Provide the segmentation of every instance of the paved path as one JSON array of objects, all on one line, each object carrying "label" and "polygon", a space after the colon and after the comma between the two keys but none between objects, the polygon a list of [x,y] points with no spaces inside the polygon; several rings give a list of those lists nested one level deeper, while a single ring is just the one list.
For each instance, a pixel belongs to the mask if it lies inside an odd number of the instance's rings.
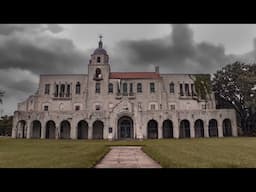
[{"label": "paved path", "polygon": [[161,166],[144,153],[141,149],[141,147],[127,146],[120,146],[116,147],[111,147],[111,149],[109,153],[103,158],[101,162],[96,165],[95,168],[161,168]]}]

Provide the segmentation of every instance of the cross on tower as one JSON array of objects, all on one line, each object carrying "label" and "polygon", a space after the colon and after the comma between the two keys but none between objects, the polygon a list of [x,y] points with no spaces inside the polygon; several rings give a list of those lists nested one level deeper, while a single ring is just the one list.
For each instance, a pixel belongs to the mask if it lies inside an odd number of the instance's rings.
[{"label": "cross on tower", "polygon": [[103,46],[102,40],[103,36],[101,35],[99,35],[100,40],[99,43],[99,48],[102,48]]},{"label": "cross on tower", "polygon": [[101,35],[99,35],[100,41],[102,40],[103,36]]}]

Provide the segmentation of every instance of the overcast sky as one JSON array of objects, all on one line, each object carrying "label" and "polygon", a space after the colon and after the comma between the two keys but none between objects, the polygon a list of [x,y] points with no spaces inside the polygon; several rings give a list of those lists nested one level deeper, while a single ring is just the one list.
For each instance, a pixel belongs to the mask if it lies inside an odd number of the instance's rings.
[{"label": "overcast sky", "polygon": [[254,40],[256,36],[256,25],[252,24],[147,24],[66,24],[0,24],[0,88],[6,92],[3,98],[3,103],[0,107],[3,116],[6,114],[11,115],[17,108],[17,103],[23,101],[37,90],[38,86],[39,74],[56,73],[71,73],[76,74],[87,73],[87,66],[90,55],[97,46],[98,42],[98,36],[102,33],[104,46],[110,57],[111,71],[154,71],[154,65],[159,65],[160,72],[169,73],[214,73],[220,66],[224,66],[231,54],[238,55],[249,55],[255,59]]}]

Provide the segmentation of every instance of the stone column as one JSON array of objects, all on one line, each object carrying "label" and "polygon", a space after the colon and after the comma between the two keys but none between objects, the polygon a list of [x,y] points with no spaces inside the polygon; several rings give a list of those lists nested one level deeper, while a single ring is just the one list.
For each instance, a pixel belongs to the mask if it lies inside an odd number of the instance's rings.
[{"label": "stone column", "polygon": [[45,139],[46,135],[46,131],[45,122],[42,122],[41,125],[41,139]]},{"label": "stone column", "polygon": [[27,121],[26,126],[26,131],[27,129],[26,135],[27,139],[31,138],[31,122],[29,121]]},{"label": "stone column", "polygon": [[160,123],[158,125],[158,139],[164,138],[163,137],[163,125],[161,121],[159,121]]},{"label": "stone column", "polygon": [[106,117],[104,122],[103,120],[104,125],[103,132],[103,139],[108,139],[109,127],[109,122],[107,118]]},{"label": "stone column", "polygon": [[93,132],[93,128],[92,123],[88,123],[88,139],[92,139],[93,134],[92,130]]},{"label": "stone column", "polygon": [[218,122],[218,137],[223,137],[223,134],[222,123],[219,123],[222,121]]},{"label": "stone column", "polygon": [[175,138],[179,138],[179,123],[177,117],[178,116],[174,116],[173,123],[173,137]]},{"label": "stone column", "polygon": [[194,122],[191,123],[190,121],[190,136],[191,138],[195,138],[195,131],[194,126]]},{"label": "stone column", "polygon": [[73,118],[70,124],[71,126],[70,138],[73,139],[77,139],[77,125],[74,121]]},{"label": "stone column", "polygon": [[208,138],[209,136],[208,125],[209,127],[208,120],[205,120],[204,123],[204,137]]},{"label": "stone column", "polygon": [[56,139],[60,139],[60,127],[57,123],[56,126],[56,131],[55,135]]}]

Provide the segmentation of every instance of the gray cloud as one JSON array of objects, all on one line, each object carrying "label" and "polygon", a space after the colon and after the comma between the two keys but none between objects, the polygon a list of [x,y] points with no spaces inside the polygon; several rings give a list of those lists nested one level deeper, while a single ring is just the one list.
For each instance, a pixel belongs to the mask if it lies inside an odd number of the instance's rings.
[{"label": "gray cloud", "polygon": [[[172,32],[170,36],[164,37],[160,39],[149,40],[131,41],[123,41],[119,43],[118,48],[126,54],[126,58],[132,65],[142,69],[151,65],[160,65],[160,71],[166,72],[181,73],[210,73],[214,72],[218,68],[221,63],[225,63],[226,58],[225,51],[224,47],[215,45],[208,43],[204,42],[200,43],[195,43],[193,39],[193,32],[188,25],[184,24],[176,24],[172,26]],[[167,42],[169,43],[162,43]]]},{"label": "gray cloud", "polygon": [[3,35],[7,35],[11,34],[15,32],[31,32],[36,33],[46,31],[50,31],[53,33],[58,33],[64,30],[63,29],[61,26],[60,26],[56,24],[0,24],[0,34]]}]

